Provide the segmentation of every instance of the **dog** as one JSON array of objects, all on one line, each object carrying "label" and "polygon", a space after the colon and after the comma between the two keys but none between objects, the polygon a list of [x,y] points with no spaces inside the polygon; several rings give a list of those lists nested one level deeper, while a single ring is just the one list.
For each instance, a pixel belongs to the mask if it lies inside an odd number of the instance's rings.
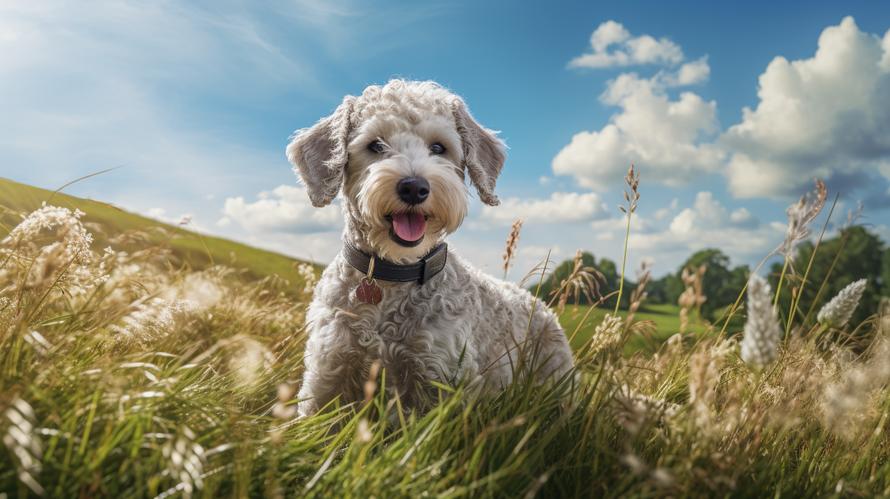
[{"label": "dog", "polygon": [[298,415],[311,415],[339,397],[341,404],[364,400],[364,387],[375,363],[385,369],[385,388],[399,397],[403,407],[423,410],[437,399],[433,382],[450,385],[465,380],[487,392],[502,390],[524,372],[539,380],[559,379],[573,368],[573,358],[564,332],[553,312],[523,288],[479,272],[446,245],[445,237],[458,229],[467,214],[469,198],[466,174],[482,202],[493,206],[499,203],[493,189],[506,159],[505,143],[474,119],[462,99],[435,82],[392,80],[382,86],[368,86],[360,96],[346,96],[333,113],[309,128],[296,131],[285,152],[315,207],[328,206],[339,193],[344,217],[343,248],[321,275],[306,314],[307,338],[304,376],[298,396]]}]

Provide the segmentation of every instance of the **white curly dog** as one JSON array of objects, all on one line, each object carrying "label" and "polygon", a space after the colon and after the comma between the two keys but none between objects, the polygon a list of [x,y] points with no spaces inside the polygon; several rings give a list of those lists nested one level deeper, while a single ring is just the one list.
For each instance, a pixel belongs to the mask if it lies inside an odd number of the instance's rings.
[{"label": "white curly dog", "polygon": [[341,192],[344,217],[343,249],[327,267],[317,285],[307,313],[308,338],[305,355],[305,372],[299,395],[299,415],[311,415],[336,398],[346,404],[364,399],[363,388],[373,363],[378,362],[385,369],[385,388],[396,394],[407,407],[421,409],[434,401],[436,392],[430,381],[448,384],[466,380],[488,392],[502,389],[524,372],[540,380],[563,376],[574,363],[565,335],[554,314],[526,290],[479,272],[448,248],[443,240],[460,226],[469,209],[465,171],[484,204],[498,205],[493,186],[505,160],[505,146],[494,133],[475,122],[462,99],[434,82],[394,80],[383,86],[369,86],[359,97],[347,96],[333,113],[310,128],[298,130],[285,151],[317,208],[327,205]]}]

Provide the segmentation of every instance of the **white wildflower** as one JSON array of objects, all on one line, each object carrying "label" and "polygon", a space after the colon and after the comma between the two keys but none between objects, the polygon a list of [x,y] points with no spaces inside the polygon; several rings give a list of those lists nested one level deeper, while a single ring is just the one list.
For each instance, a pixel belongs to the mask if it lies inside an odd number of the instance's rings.
[{"label": "white wildflower", "polygon": [[0,242],[0,255],[6,255],[22,269],[26,272],[24,284],[26,288],[34,288],[42,286],[46,283],[53,283],[65,287],[70,296],[82,295],[93,289],[100,279],[90,265],[93,261],[93,254],[90,249],[93,239],[80,220],[84,213],[78,210],[72,211],[66,208],[45,205],[31,213]]},{"label": "white wildflower", "polygon": [[865,289],[867,283],[867,279],[861,279],[848,285],[826,304],[820,310],[817,316],[818,322],[827,326],[840,328],[846,325],[859,303]]},{"label": "white wildflower", "polygon": [[262,380],[262,376],[270,370],[274,360],[271,351],[258,341],[247,336],[237,335],[232,340],[235,348],[229,360],[229,368],[235,375],[235,381],[240,388],[249,389],[256,387]]},{"label": "white wildflower", "polygon": [[592,353],[596,353],[605,349],[612,347],[618,343],[621,337],[623,320],[618,316],[614,316],[611,314],[606,314],[601,322],[596,328],[591,340],[591,349]]},{"label": "white wildflower", "polygon": [[79,219],[85,214],[79,210],[72,211],[66,208],[45,205],[28,215],[19,225],[15,227],[3,241],[4,244],[17,245],[32,243],[44,231],[57,231],[61,237],[67,255],[72,258],[91,258],[90,247],[92,240],[92,236],[85,228]]},{"label": "white wildflower", "polygon": [[782,332],[772,304],[770,286],[764,279],[756,275],[751,275],[747,290],[747,319],[741,344],[741,357],[748,364],[757,367],[762,367],[776,360],[778,347]]},{"label": "white wildflower", "polygon": [[312,293],[317,282],[317,276],[314,268],[311,264],[305,263],[300,263],[297,267],[297,271],[304,283],[303,290],[303,294],[308,295]]},{"label": "white wildflower", "polygon": [[680,407],[676,404],[671,403],[664,400],[639,393],[625,385],[615,392],[616,412],[616,418],[619,423],[632,434],[636,434],[648,423],[662,422],[671,418],[678,414]]},{"label": "white wildflower", "polygon": [[369,422],[365,417],[359,420],[356,430],[356,441],[360,443],[366,443],[371,442],[373,438],[373,434],[370,428]]},{"label": "white wildflower", "polygon": [[284,420],[289,420],[293,418],[297,415],[297,410],[296,405],[292,403],[297,390],[292,384],[286,383],[280,383],[277,388],[277,400],[272,409],[272,413],[273,417]]},{"label": "white wildflower", "polygon": [[122,319],[123,325],[112,326],[112,330],[128,339],[135,339],[141,341],[151,340],[168,334],[174,327],[178,318],[183,315],[194,310],[194,305],[190,302],[183,300],[170,301],[156,297],[146,301],[136,303],[133,311]]},{"label": "white wildflower", "polygon": [[721,367],[727,354],[731,349],[732,341],[721,341],[710,348],[700,348],[690,356],[688,385],[690,394],[689,402],[692,410],[691,414],[696,425],[701,431],[710,432],[716,429],[714,423],[715,416],[713,409],[717,395],[717,388],[721,374]]},{"label": "white wildflower", "polygon": [[170,301],[186,301],[192,304],[195,310],[205,310],[212,307],[221,301],[224,295],[224,289],[219,285],[219,280],[204,273],[189,273],[177,287],[169,287],[162,293],[162,297]]}]

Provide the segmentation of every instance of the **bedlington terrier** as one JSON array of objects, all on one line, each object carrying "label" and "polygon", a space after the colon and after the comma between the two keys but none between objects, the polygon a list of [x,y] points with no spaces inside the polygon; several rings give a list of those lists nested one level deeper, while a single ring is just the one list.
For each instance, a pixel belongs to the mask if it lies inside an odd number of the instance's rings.
[{"label": "bedlington terrier", "polygon": [[311,415],[337,397],[345,404],[365,398],[363,387],[375,362],[386,370],[385,388],[398,394],[403,405],[420,410],[436,399],[431,381],[450,384],[465,380],[488,392],[502,389],[523,373],[531,373],[540,381],[563,376],[574,366],[567,339],[553,311],[523,288],[477,271],[445,244],[445,237],[458,229],[467,214],[469,194],[465,182],[465,171],[483,203],[498,205],[493,186],[505,160],[505,144],[474,120],[462,99],[434,82],[393,80],[382,86],[369,86],[359,97],[347,96],[332,114],[309,128],[297,130],[286,150],[315,207],[326,206],[341,192],[345,224],[342,249],[322,274],[307,313],[308,338],[305,355],[305,372],[299,395],[298,414]]}]

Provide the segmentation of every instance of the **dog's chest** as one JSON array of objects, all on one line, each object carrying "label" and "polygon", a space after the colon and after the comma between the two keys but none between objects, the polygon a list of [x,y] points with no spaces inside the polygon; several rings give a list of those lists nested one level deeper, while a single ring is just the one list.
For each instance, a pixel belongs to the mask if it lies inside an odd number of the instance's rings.
[{"label": "dog's chest", "polygon": [[447,279],[437,279],[422,285],[381,283],[383,298],[377,305],[366,304],[356,300],[351,300],[350,328],[370,360],[381,360],[385,367],[403,370],[406,365],[416,366],[412,370],[438,364],[437,370],[453,371],[453,367],[446,367],[450,363],[457,363],[457,359],[475,346],[469,344],[471,327],[466,320],[466,312],[461,304],[456,301]]},{"label": "dog's chest", "polygon": [[443,316],[443,303],[431,287],[424,287],[414,284],[381,286],[383,298],[378,304],[355,303],[354,307],[359,320],[354,322],[352,326],[362,331],[364,337],[370,335],[375,341],[384,343],[409,341],[420,332],[426,329],[445,326],[439,318]]}]

